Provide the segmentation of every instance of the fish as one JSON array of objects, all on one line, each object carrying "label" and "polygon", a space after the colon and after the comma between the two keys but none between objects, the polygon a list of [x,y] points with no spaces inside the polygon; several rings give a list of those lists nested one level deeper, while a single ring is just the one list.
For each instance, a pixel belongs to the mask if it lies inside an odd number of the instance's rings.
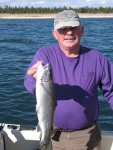
[{"label": "fish", "polygon": [[39,127],[41,132],[40,141],[40,150],[52,150],[52,144],[50,136],[52,130],[53,122],[54,111],[56,106],[56,99],[54,85],[53,83],[52,72],[50,65],[50,64],[43,65],[40,63],[38,68],[37,70],[36,77],[37,75],[36,82],[36,95],[37,105],[36,105],[38,121],[38,127]]}]

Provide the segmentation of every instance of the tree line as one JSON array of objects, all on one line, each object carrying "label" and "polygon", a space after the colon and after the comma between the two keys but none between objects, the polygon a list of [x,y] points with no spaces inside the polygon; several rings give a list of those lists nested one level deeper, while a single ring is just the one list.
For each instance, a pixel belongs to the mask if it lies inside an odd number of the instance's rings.
[{"label": "tree line", "polygon": [[4,6],[6,7],[0,7],[0,13],[4,13],[15,14],[32,13],[42,14],[47,13],[57,13],[59,12],[67,9],[67,10],[69,9],[74,10],[78,13],[94,13],[92,14],[101,13],[113,13],[113,7],[97,7],[99,8],[93,7],[84,7],[76,8],[68,7],[68,8],[64,6],[65,7],[58,7],[60,8],[55,7],[51,8],[47,7],[42,8],[44,7],[26,7],[28,6],[24,7],[18,7],[14,6],[16,7]]}]

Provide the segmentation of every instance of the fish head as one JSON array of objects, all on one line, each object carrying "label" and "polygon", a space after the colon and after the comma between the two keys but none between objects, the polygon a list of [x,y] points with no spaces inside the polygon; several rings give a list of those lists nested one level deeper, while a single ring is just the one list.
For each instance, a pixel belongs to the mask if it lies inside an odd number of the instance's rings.
[{"label": "fish head", "polygon": [[40,63],[40,64],[37,71],[37,78],[41,80],[42,82],[46,82],[50,80],[52,77],[52,73],[51,68],[49,64],[43,65]]}]

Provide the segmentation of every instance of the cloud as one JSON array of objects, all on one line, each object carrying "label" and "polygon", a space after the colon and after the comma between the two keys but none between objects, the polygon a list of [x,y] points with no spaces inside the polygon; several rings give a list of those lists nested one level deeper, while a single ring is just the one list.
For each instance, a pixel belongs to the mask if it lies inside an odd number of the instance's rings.
[{"label": "cloud", "polygon": [[62,6],[71,7],[77,7],[75,8],[83,7],[87,7],[85,6],[92,7],[101,7],[99,6],[105,7],[109,7],[107,6],[113,7],[113,1],[111,0],[64,0],[66,1],[62,0],[55,0],[57,1],[49,0],[31,0],[33,1],[29,0],[0,0],[0,6],[3,7],[6,5],[10,6],[25,7],[25,6],[32,7],[32,6],[35,7],[64,7]]},{"label": "cloud", "polygon": [[99,0],[99,3],[103,5],[105,5],[106,4],[106,0]]},{"label": "cloud", "polygon": [[79,0],[79,6],[81,2],[82,5],[82,2],[84,6],[95,7],[102,7],[100,6],[105,7],[109,7],[107,6],[113,7],[113,1],[109,0]]},{"label": "cloud", "polygon": [[[100,6],[105,7],[109,7],[107,6],[113,7],[113,1],[109,0],[79,0],[73,4],[73,6],[82,7],[87,7],[85,6],[92,7],[102,7]],[[74,5],[75,4],[77,5]]]},{"label": "cloud", "polygon": [[43,4],[47,2],[44,1],[41,1],[37,2],[37,4]]}]

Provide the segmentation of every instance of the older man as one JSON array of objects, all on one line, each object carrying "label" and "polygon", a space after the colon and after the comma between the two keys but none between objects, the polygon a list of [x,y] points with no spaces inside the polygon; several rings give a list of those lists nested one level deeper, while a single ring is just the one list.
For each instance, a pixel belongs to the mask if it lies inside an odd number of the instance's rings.
[{"label": "older man", "polygon": [[98,118],[99,110],[98,95],[97,88],[98,86],[102,89],[104,97],[107,99],[113,109],[113,80],[112,76],[113,72],[113,66],[109,60],[99,52],[90,48],[85,47],[80,45],[80,40],[82,35],[84,31],[84,27],[81,24],[80,19],[78,15],[75,11],[69,10],[64,10],[56,15],[54,22],[54,29],[52,32],[54,36],[58,42],[58,44],[40,48],[35,55],[31,63],[25,76],[24,84],[28,91],[35,95],[36,76],[36,72],[38,68],[39,63],[45,64],[47,63],[51,64],[54,85],[56,94],[57,104],[54,114],[54,118],[53,123],[54,131],[56,131],[52,138],[53,150],[101,150],[101,133],[97,122]]}]

